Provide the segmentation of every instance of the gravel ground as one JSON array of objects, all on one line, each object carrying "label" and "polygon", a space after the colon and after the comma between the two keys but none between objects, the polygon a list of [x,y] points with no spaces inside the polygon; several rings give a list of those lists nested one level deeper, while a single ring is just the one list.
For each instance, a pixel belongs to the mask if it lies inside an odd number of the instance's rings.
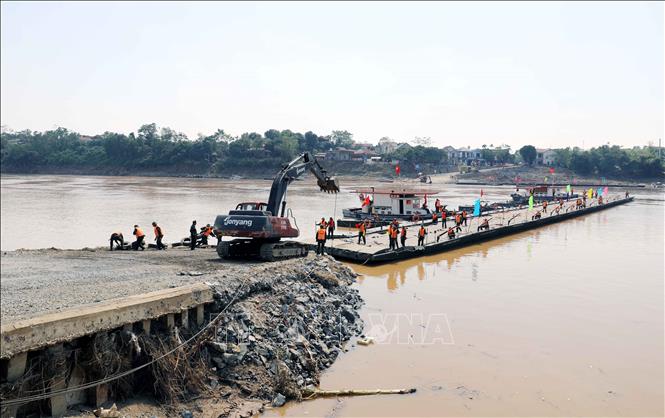
[{"label": "gravel ground", "polygon": [[[213,248],[192,250],[175,248],[164,251],[149,250],[136,252],[132,251],[111,251],[100,249],[67,250],[48,249],[34,250],[23,250],[3,252],[0,258],[0,300],[2,321],[10,321],[27,318],[72,307],[199,282],[227,282],[238,276],[250,275],[259,270],[265,270],[266,263],[252,262],[232,262],[221,260]],[[281,263],[269,263],[274,267]],[[295,260],[281,262],[290,263]]]},{"label": "gravel ground", "polygon": [[[358,312],[363,302],[357,290],[351,287],[357,276],[352,270],[328,256],[303,258],[271,263],[221,261],[213,249],[153,251],[63,250],[24,250],[2,253],[1,301],[3,322],[90,303],[197,282],[209,282],[215,293],[215,303],[210,312],[226,311],[214,332],[209,334],[190,361],[166,363],[154,370],[168,371],[174,377],[166,384],[154,385],[164,403],[145,405],[140,398],[120,403],[122,416],[257,416],[267,405],[281,406],[288,400],[299,400],[319,384],[320,374],[331,365],[341,353],[348,350],[347,344],[364,329]],[[126,367],[145,360],[139,353],[152,350],[146,342],[157,337],[135,340],[144,345],[142,350],[125,352],[122,343],[116,346],[111,342],[107,349],[131,358]],[[69,412],[78,416],[92,416],[90,408],[82,405]],[[123,341],[124,330],[117,329],[109,341]],[[69,362],[77,362],[73,349],[63,351]],[[176,396],[180,389],[186,392],[188,401]],[[162,373],[151,377],[161,383]],[[81,354],[93,347],[80,346]],[[162,335],[162,343],[170,341]],[[196,377],[193,382],[185,376]],[[136,389],[146,389],[137,384]]]}]

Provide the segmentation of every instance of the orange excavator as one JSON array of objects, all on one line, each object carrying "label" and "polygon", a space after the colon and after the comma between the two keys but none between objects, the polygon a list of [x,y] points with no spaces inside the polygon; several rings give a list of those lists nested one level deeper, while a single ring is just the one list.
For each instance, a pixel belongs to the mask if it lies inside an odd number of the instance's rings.
[{"label": "orange excavator", "polygon": [[330,193],[336,193],[340,190],[337,180],[333,177],[328,177],[325,171],[310,153],[304,153],[283,167],[273,180],[268,202],[246,202],[240,203],[227,215],[217,215],[214,225],[218,235],[237,238],[228,241],[218,240],[217,251],[221,258],[258,258],[269,261],[306,256],[308,251],[306,245],[293,241],[281,239],[299,237],[299,230],[291,225],[289,218],[285,216],[286,212],[286,202],[285,197],[288,185],[309,170],[317,179],[317,183],[321,190]]}]

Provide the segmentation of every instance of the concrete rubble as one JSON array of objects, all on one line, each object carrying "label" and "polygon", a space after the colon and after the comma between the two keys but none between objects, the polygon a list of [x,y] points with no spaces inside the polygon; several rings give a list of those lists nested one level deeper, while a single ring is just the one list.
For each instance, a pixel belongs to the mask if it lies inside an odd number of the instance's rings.
[{"label": "concrete rubble", "polygon": [[259,399],[276,407],[281,406],[288,400],[300,400],[304,388],[318,385],[321,372],[330,366],[345,348],[345,344],[353,337],[362,333],[363,323],[358,314],[362,301],[357,291],[350,287],[356,276],[353,271],[328,257],[303,260],[301,268],[277,272],[275,277],[255,280],[241,290],[241,297],[224,286],[214,286],[219,309],[223,308],[236,298],[241,300],[231,304],[218,325],[215,339],[206,344],[211,360],[211,366],[218,376],[211,379],[211,385],[238,389],[246,399]]}]

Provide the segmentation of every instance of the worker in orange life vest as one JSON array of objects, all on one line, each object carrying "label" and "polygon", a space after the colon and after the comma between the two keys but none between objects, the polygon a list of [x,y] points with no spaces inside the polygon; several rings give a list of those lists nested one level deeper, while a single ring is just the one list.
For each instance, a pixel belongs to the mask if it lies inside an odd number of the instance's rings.
[{"label": "worker in orange life vest", "polygon": [[400,234],[400,238],[402,247],[405,247],[405,244],[407,236],[407,231],[405,227],[403,225]]},{"label": "worker in orange life vest", "polygon": [[424,244],[425,236],[427,233],[427,232],[423,224],[421,224],[421,225],[418,232],[418,246],[423,246]]},{"label": "worker in orange life vest", "polygon": [[156,222],[152,222],[152,226],[153,226],[156,244],[158,250],[162,250],[167,248],[166,247],[162,242],[162,239],[164,235],[162,230],[160,226],[158,226]]},{"label": "worker in orange life vest", "polygon": [[328,234],[328,238],[332,239],[334,234],[335,228],[335,222],[333,218],[331,216],[327,224]]},{"label": "worker in orange life vest", "polygon": [[455,216],[455,221],[456,225],[455,230],[456,232],[462,230],[460,224],[461,226],[462,220],[462,215],[459,213],[458,212]]},{"label": "worker in orange life vest", "polygon": [[132,249],[136,251],[140,248],[142,250],[146,249],[145,248],[144,240],[145,236],[144,232],[142,230],[138,225],[134,225],[134,229],[133,233],[136,237],[136,242],[135,240],[132,244]]},{"label": "worker in orange life vest", "polygon": [[365,222],[361,222],[355,225],[358,229],[358,244],[360,244],[361,240],[363,241],[363,245],[366,245],[366,224]]},{"label": "worker in orange life vest", "polygon": [[394,249],[398,249],[399,247],[397,237],[398,239],[399,231],[399,227],[398,225],[394,225],[391,229],[391,237],[393,248]]},{"label": "worker in orange life vest", "polygon": [[316,254],[318,255],[322,255],[325,253],[324,250],[326,239],[326,235],[325,220],[323,220],[323,225],[322,223],[316,233],[316,239],[317,245]]},{"label": "worker in orange life vest", "polygon": [[200,244],[203,245],[208,245],[208,237],[212,234],[213,228],[209,225],[211,224],[207,224],[205,227],[201,228],[201,240]]}]

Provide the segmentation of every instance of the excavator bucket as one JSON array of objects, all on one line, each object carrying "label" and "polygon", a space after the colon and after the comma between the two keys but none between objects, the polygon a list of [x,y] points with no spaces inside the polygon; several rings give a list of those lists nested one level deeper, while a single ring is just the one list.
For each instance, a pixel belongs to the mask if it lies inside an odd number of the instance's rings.
[{"label": "excavator bucket", "polygon": [[333,177],[326,177],[325,180],[318,180],[317,182],[321,190],[330,193],[335,193],[339,192],[339,185],[337,179]]}]

